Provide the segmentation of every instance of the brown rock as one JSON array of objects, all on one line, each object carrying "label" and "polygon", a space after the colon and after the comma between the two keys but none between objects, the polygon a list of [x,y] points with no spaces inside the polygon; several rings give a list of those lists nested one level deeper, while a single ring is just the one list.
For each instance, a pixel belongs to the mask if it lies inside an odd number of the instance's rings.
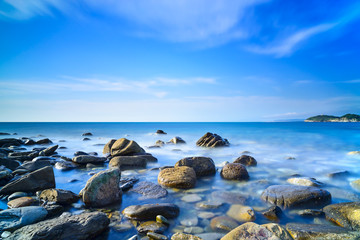
[{"label": "brown rock", "polygon": [[113,144],[111,148],[111,155],[114,156],[123,156],[130,155],[136,153],[143,153],[145,152],[135,141],[126,139],[127,138],[123,138],[116,140]]},{"label": "brown rock", "polygon": [[50,202],[55,202],[59,204],[70,204],[75,202],[78,201],[79,197],[78,195],[72,192],[67,190],[57,189],[47,189],[42,191],[39,197],[42,200]]},{"label": "brown rock", "polygon": [[276,235],[263,226],[257,224],[252,222],[248,222],[241,225],[237,227],[220,239],[223,240],[253,240],[257,239],[262,240],[281,240]]},{"label": "brown rock", "polygon": [[229,143],[227,139],[224,139],[220,136],[219,135],[208,132],[198,140],[196,144],[197,146],[206,147],[215,147],[228,146],[229,144]]},{"label": "brown rock", "polygon": [[245,166],[239,163],[229,163],[224,166],[220,174],[222,178],[229,180],[247,180],[249,179],[249,175],[247,171]]},{"label": "brown rock", "polygon": [[116,139],[112,139],[104,146],[103,150],[103,154],[106,155],[111,153],[111,149],[112,145],[116,142]]},{"label": "brown rock", "polygon": [[145,168],[147,164],[146,158],[144,158],[141,156],[117,156],[115,157],[114,157],[110,160],[109,165],[111,167],[116,167],[121,169],[136,168]]},{"label": "brown rock", "polygon": [[7,204],[9,208],[17,208],[21,207],[30,206],[36,202],[36,200],[30,197],[19,197],[21,198],[17,198],[8,202]]},{"label": "brown rock", "polygon": [[211,158],[205,157],[189,157],[179,160],[175,165],[175,167],[181,166],[185,166],[192,167],[195,171],[197,177],[213,175],[217,172],[216,171],[214,162]]},{"label": "brown rock", "polygon": [[196,174],[192,167],[183,166],[182,167],[168,168],[162,169],[158,176],[158,183],[163,186],[168,187],[185,189],[192,188],[195,186],[196,182]]},{"label": "brown rock", "polygon": [[234,161],[234,163],[240,163],[246,166],[255,166],[257,165],[257,161],[252,157],[247,155],[243,155],[241,156]]},{"label": "brown rock", "polygon": [[236,221],[229,217],[225,216],[219,216],[214,218],[213,218],[210,223],[211,228],[215,231],[226,232],[228,232],[232,230],[238,226],[239,225]]}]

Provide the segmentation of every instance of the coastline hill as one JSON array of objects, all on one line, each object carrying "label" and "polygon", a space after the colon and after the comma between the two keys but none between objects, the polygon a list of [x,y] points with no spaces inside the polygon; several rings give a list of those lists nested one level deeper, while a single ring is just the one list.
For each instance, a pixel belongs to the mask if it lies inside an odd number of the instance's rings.
[{"label": "coastline hill", "polygon": [[360,115],[354,114],[347,114],[340,117],[328,115],[319,115],[311,117],[306,119],[305,122],[360,122]]}]

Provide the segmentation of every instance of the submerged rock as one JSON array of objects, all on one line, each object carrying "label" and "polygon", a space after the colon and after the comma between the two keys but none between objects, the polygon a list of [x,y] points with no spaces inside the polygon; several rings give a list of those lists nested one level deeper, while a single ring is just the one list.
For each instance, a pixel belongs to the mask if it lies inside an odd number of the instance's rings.
[{"label": "submerged rock", "polygon": [[48,167],[45,167],[30,173],[16,180],[11,182],[6,185],[0,190],[0,194],[8,194],[16,192],[33,192],[50,188],[54,188],[55,186],[55,179],[53,169],[51,166],[46,166]]},{"label": "submerged rock", "polygon": [[111,155],[114,156],[123,156],[130,155],[136,153],[145,153],[144,149],[141,148],[135,141],[126,139],[127,138],[123,138],[116,140],[111,147]]},{"label": "submerged rock", "polygon": [[82,136],[92,136],[94,135],[90,132],[85,132],[87,133],[83,133]]},{"label": "submerged rock", "polygon": [[56,162],[54,166],[55,168],[60,170],[65,171],[73,169],[77,167],[77,165],[71,162],[67,161],[59,161],[57,162]]},{"label": "submerged rock", "polygon": [[197,177],[199,177],[213,175],[216,173],[216,170],[214,162],[211,158],[205,157],[188,157],[180,160],[175,164],[175,167],[182,166],[187,166],[193,168],[195,172]]},{"label": "submerged rock", "polygon": [[263,239],[270,240],[281,240],[275,234],[263,226],[257,224],[255,223],[249,222],[241,225],[237,227],[224,236],[221,240],[240,240],[238,239],[245,240]]},{"label": "submerged rock", "polygon": [[251,208],[252,207],[235,204],[236,205],[231,205],[230,209],[228,210],[226,214],[230,217],[240,222],[247,222],[254,221],[256,217],[255,218],[255,213],[253,209]]},{"label": "submerged rock", "polygon": [[33,240],[38,239],[36,240],[44,239],[42,240],[53,239],[89,239],[94,237],[103,231],[108,227],[110,221],[104,213],[98,212],[91,212],[89,213],[83,213],[78,215],[64,214],[57,218],[40,222],[35,224],[29,225],[19,229],[12,233],[7,239],[12,240],[12,239],[23,240]]},{"label": "submerged rock", "polygon": [[145,181],[138,183],[131,191],[141,194],[144,196],[142,199],[150,198],[155,199],[166,197],[168,193],[166,189],[162,188],[161,186],[151,182]]},{"label": "submerged rock", "polygon": [[240,163],[246,166],[255,166],[257,165],[257,161],[252,157],[248,155],[243,155],[241,156],[234,161],[233,163]]},{"label": "submerged rock", "polygon": [[163,186],[167,187],[176,188],[186,189],[195,187],[196,181],[196,174],[192,167],[183,166],[182,167],[168,168],[162,169],[158,176],[158,183]]},{"label": "submerged rock", "polygon": [[290,178],[286,181],[289,183],[295,185],[306,186],[310,186],[319,187],[324,184],[321,184],[323,183],[317,181],[315,178],[301,177],[293,177],[295,178]]},{"label": "submerged rock", "polygon": [[141,234],[147,234],[148,232],[152,232],[162,234],[167,228],[167,226],[161,223],[159,223],[155,221],[147,221],[142,223],[137,227],[137,231]]},{"label": "submerged rock", "polygon": [[123,210],[123,214],[128,218],[136,220],[151,220],[156,219],[157,214],[158,215],[162,215],[166,218],[171,219],[177,217],[179,214],[180,210],[178,206],[174,204],[166,203],[160,203],[156,204],[133,205],[128,207]]},{"label": "submerged rock", "polygon": [[52,144],[53,143],[50,139],[46,138],[44,139],[43,139],[36,141],[36,144],[42,145],[45,144]]},{"label": "submerged rock", "polygon": [[221,177],[228,180],[247,180],[249,179],[249,175],[247,171],[245,166],[239,163],[228,163],[230,164],[226,164],[222,169],[220,173]]},{"label": "submerged rock", "polygon": [[240,204],[244,205],[246,202],[248,197],[238,192],[224,191],[216,191],[211,193],[211,196],[213,200],[219,203],[236,204]]},{"label": "submerged rock", "polygon": [[210,223],[212,230],[222,232],[228,232],[236,228],[236,227],[240,225],[233,219],[229,217],[225,216],[220,216],[213,218]]},{"label": "submerged rock", "polygon": [[342,227],[348,228],[350,229],[359,231],[360,229],[360,202],[348,202],[344,203],[332,204],[322,208],[325,213],[327,219]]},{"label": "submerged rock", "polygon": [[194,235],[188,234],[178,232],[174,234],[171,238],[171,240],[201,240],[203,239]]},{"label": "submerged rock", "polygon": [[21,140],[13,138],[3,138],[5,139],[0,139],[0,148],[4,148],[12,146],[19,146],[25,143]]},{"label": "submerged rock", "polygon": [[111,169],[109,170],[101,171],[90,178],[87,182],[85,188],[81,192],[83,202],[88,206],[97,207],[105,206],[115,202],[121,202],[122,192],[119,186],[120,176],[120,169]]},{"label": "submerged rock", "polygon": [[196,144],[198,146],[204,147],[208,147],[210,148],[215,147],[228,146],[229,144],[228,140],[226,139],[224,139],[220,136],[219,135],[208,132],[198,140]]},{"label": "submerged rock", "polygon": [[331,202],[331,195],[328,191],[314,187],[299,186],[283,185],[273,185],[264,190],[261,196],[262,200],[281,207],[286,208],[305,208],[310,207],[319,208],[325,206]]}]

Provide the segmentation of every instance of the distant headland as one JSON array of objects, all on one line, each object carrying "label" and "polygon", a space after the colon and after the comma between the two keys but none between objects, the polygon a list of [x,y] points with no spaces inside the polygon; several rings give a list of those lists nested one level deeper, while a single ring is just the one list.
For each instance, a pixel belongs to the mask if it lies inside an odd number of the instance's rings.
[{"label": "distant headland", "polygon": [[328,115],[319,115],[311,117],[306,119],[305,122],[360,122],[360,115],[354,114],[346,114],[340,117]]}]

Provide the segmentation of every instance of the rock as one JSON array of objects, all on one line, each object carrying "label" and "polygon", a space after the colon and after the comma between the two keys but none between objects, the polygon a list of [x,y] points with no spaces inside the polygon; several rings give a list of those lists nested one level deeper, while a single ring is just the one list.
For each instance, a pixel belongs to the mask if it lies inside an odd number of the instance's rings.
[{"label": "rock", "polygon": [[39,198],[44,201],[53,202],[60,204],[64,204],[64,205],[73,203],[78,201],[79,197],[78,195],[70,191],[61,189],[45,189],[47,190],[43,190],[40,195]]},{"label": "rock", "polygon": [[147,232],[147,237],[151,238],[149,239],[158,240],[167,240],[169,239],[165,236],[164,235],[152,232]]},{"label": "rock", "polygon": [[216,215],[214,213],[210,212],[198,212],[198,214],[199,218],[208,219],[212,218]]},{"label": "rock", "polygon": [[360,155],[360,151],[351,151],[346,154],[350,155]]},{"label": "rock", "polygon": [[239,204],[243,205],[246,204],[247,198],[248,197],[238,192],[222,191],[216,191],[211,193],[211,196],[213,200],[219,203],[235,204]]},{"label": "rock", "polygon": [[213,160],[211,158],[205,157],[189,157],[179,160],[175,165],[175,167],[182,166],[187,166],[193,168],[198,178],[199,177],[213,175],[216,173],[215,165]]},{"label": "rock", "polygon": [[224,139],[220,136],[219,135],[208,132],[198,140],[196,144],[197,146],[206,147],[214,147],[229,146],[229,143],[227,139]]},{"label": "rock", "polygon": [[224,236],[221,240],[240,240],[238,239],[245,240],[253,240],[258,239],[265,240],[280,240],[276,235],[263,226],[257,224],[255,223],[249,222],[241,225],[237,227]]},{"label": "rock", "polygon": [[157,129],[156,134],[168,134],[162,130],[158,130]]},{"label": "rock", "polygon": [[191,227],[189,226],[194,226],[198,225],[199,221],[197,215],[191,212],[187,212],[186,214],[181,215],[180,220],[179,218],[181,225]]},{"label": "rock", "polygon": [[12,146],[19,146],[23,144],[23,141],[18,139],[12,138],[3,138],[5,139],[0,139],[0,148],[4,148]]},{"label": "rock", "polygon": [[145,158],[147,162],[157,162],[157,158],[153,156],[149,153],[134,153],[129,156],[136,156],[140,157]]},{"label": "rock", "polygon": [[202,238],[189,234],[181,233],[178,232],[174,234],[171,238],[171,240],[202,240]]},{"label": "rock", "polygon": [[145,181],[138,183],[131,191],[141,194],[144,196],[142,199],[149,199],[147,198],[156,199],[166,197],[168,193],[167,190],[158,185],[151,182]]},{"label": "rock", "polygon": [[112,139],[104,146],[103,150],[103,154],[106,155],[111,153],[111,149],[112,145],[116,142],[116,139]]},{"label": "rock", "polygon": [[115,157],[114,157],[110,160],[109,165],[111,167],[116,167],[121,169],[138,168],[145,168],[147,164],[146,158],[144,158],[140,156],[117,156]]},{"label": "rock", "polygon": [[178,144],[185,144],[186,142],[180,137],[177,136],[173,138],[169,141],[169,143]]},{"label": "rock", "polygon": [[252,208],[248,206],[238,205],[231,205],[230,209],[228,210],[226,214],[230,217],[240,222],[247,222],[254,221],[256,217],[255,218],[255,213],[253,209]]},{"label": "rock", "polygon": [[261,196],[262,200],[281,207],[288,208],[305,208],[310,207],[319,208],[328,204],[331,202],[331,195],[328,191],[314,187],[299,186],[283,185],[273,185],[264,190]]},{"label": "rock", "polygon": [[360,234],[357,232],[352,232],[345,228],[338,227],[338,226],[318,224],[307,224],[293,223],[289,223],[285,225],[287,230],[294,239],[329,239],[333,240],[356,239],[360,239]]},{"label": "rock", "polygon": [[102,157],[98,157],[90,155],[81,155],[73,158],[72,161],[79,164],[96,163],[102,163],[106,161],[106,158]]},{"label": "rock", "polygon": [[304,217],[321,217],[325,215],[323,211],[319,210],[311,209],[303,209],[305,210],[301,210],[297,213],[301,216]]},{"label": "rock", "polygon": [[27,139],[26,141],[25,139],[24,145],[29,145],[27,146],[34,145],[37,143],[35,141],[31,139]]},{"label": "rock", "polygon": [[358,179],[353,181],[350,183],[350,184],[353,189],[357,191],[360,191],[360,179]]},{"label": "rock", "polygon": [[4,166],[9,169],[11,170],[15,170],[18,166],[20,166],[21,163],[18,161],[11,159],[4,158],[0,158],[0,165]]},{"label": "rock", "polygon": [[169,219],[176,218],[179,214],[180,210],[178,206],[174,204],[166,203],[160,203],[156,204],[133,205],[128,207],[123,210],[123,214],[128,218],[136,220],[151,220],[155,219],[157,215],[161,215]]},{"label": "rock", "polygon": [[47,217],[48,218],[58,217],[60,215],[64,212],[64,207],[60,205],[54,204],[47,204],[43,206],[47,211],[48,212]]},{"label": "rock", "polygon": [[0,190],[0,194],[10,194],[16,192],[33,192],[50,188],[55,188],[55,179],[53,169],[51,166],[47,166],[23,176],[20,178],[7,184]]},{"label": "rock", "polygon": [[155,145],[159,146],[163,146],[165,143],[165,142],[161,140],[157,140],[155,143]]},{"label": "rock", "polygon": [[158,176],[158,183],[163,186],[167,187],[185,189],[192,188],[195,186],[196,182],[196,174],[192,167],[182,166],[182,167],[168,168],[161,170]]},{"label": "rock", "polygon": [[206,233],[197,234],[198,237],[205,240],[219,240],[226,235],[225,234],[225,233],[208,232]]},{"label": "rock", "polygon": [[119,186],[120,176],[120,169],[111,169],[109,170],[101,171],[90,178],[87,182],[85,188],[81,192],[83,202],[88,206],[94,207],[98,207],[105,206],[117,202],[121,202],[122,192]]},{"label": "rock", "polygon": [[346,177],[350,175],[350,172],[348,171],[339,171],[335,172],[327,174],[328,177],[331,178],[341,178]]},{"label": "rock", "polygon": [[[0,135],[11,135],[11,134],[3,132],[0,132]],[[158,129],[158,131],[159,131],[159,130]]]},{"label": "rock", "polygon": [[53,154],[54,154],[58,147],[58,145],[54,145],[56,146],[52,146],[48,148],[47,148],[44,150],[40,151],[39,155],[42,156],[49,156]]},{"label": "rock", "polygon": [[88,213],[83,213],[78,215],[64,214],[57,218],[52,219],[40,222],[35,224],[29,225],[17,230],[10,235],[9,240],[31,240],[64,239],[89,239],[94,237],[99,234],[107,228],[109,224],[109,220],[105,213],[97,212],[92,212]]},{"label": "rock", "polygon": [[273,206],[269,208],[262,212],[262,213],[265,217],[271,221],[279,221],[280,218],[282,214],[282,209],[277,206]]},{"label": "rock", "polygon": [[182,201],[189,202],[197,202],[202,200],[202,198],[197,194],[186,194],[188,195],[184,195],[181,199]]},{"label": "rock", "polygon": [[325,211],[326,219],[327,219],[342,227],[348,228],[350,229],[359,231],[360,229],[360,202],[347,202],[345,203],[332,204],[323,208],[324,213]]},{"label": "rock", "polygon": [[36,144],[42,145],[45,144],[52,144],[53,143],[50,139],[46,138],[44,139],[43,139],[36,141]]},{"label": "rock", "polygon": [[148,232],[152,232],[162,234],[167,228],[167,226],[161,223],[159,223],[155,221],[147,221],[142,223],[137,227],[137,231],[141,234],[147,234]]},{"label": "rock", "polygon": [[86,137],[82,139],[84,140],[82,141],[90,141],[91,139]]},{"label": "rock", "polygon": [[234,229],[239,225],[236,221],[229,217],[225,216],[220,216],[213,218],[210,223],[211,228],[215,231],[224,232],[228,232]]},{"label": "rock", "polygon": [[8,181],[12,179],[13,175],[11,170],[6,168],[2,166],[0,166],[0,184],[1,186],[6,184]]},{"label": "rock", "polygon": [[85,132],[87,133],[83,133],[82,136],[92,136],[94,135],[90,132]]},{"label": "rock", "polygon": [[38,222],[39,221],[43,220],[47,215],[47,211],[42,207],[32,206],[28,206],[30,207],[24,207],[9,209],[1,211],[0,212],[0,232],[6,230],[13,231],[23,226]]},{"label": "rock", "polygon": [[313,178],[303,177],[293,177],[295,178],[290,178],[286,181],[289,183],[295,185],[305,186],[309,186],[320,187],[322,185],[324,185],[320,182],[316,181],[317,180]]},{"label": "rock", "polygon": [[74,156],[89,155],[88,153],[81,151],[77,151],[74,153]]},{"label": "rock", "polygon": [[123,138],[116,140],[113,144],[111,148],[111,155],[114,156],[123,156],[130,155],[134,153],[143,153],[145,152],[135,141],[126,139],[127,138]]},{"label": "rock", "polygon": [[64,171],[70,170],[76,168],[77,166],[77,165],[71,162],[67,161],[59,161],[57,162],[56,162],[54,167],[57,169]]},{"label": "rock", "polygon": [[14,173],[15,173],[19,170],[26,170],[28,172],[32,172],[51,165],[50,161],[46,160],[42,160],[40,161],[33,161],[24,163],[15,170]]},{"label": "rock", "polygon": [[247,180],[249,179],[249,175],[244,165],[243,165],[239,163],[228,163],[230,164],[226,164],[222,169],[220,173],[221,177],[228,180]]},{"label": "rock", "polygon": [[204,209],[216,209],[222,206],[223,204],[222,202],[214,201],[202,201],[204,202],[200,202],[196,204],[196,207]]},{"label": "rock", "polygon": [[257,161],[252,157],[247,155],[243,155],[241,156],[234,161],[234,163],[238,163],[242,164],[246,166],[255,166],[257,165]]},{"label": "rock", "polygon": [[8,201],[14,200],[14,199],[22,197],[26,197],[28,194],[24,192],[16,192],[12,194],[8,197]]},{"label": "rock", "polygon": [[270,223],[261,225],[271,232],[277,237],[282,240],[293,240],[293,239],[289,233],[288,234],[287,230],[278,224],[272,223]]},{"label": "rock", "polygon": [[16,208],[29,206],[33,205],[36,201],[36,200],[30,197],[19,197],[21,198],[17,198],[8,202],[7,204],[9,208]]},{"label": "rock", "polygon": [[195,234],[199,234],[204,232],[204,229],[200,227],[194,226],[192,227],[186,227],[184,230],[185,233]]},{"label": "rock", "polygon": [[169,221],[165,217],[161,215],[157,215],[156,218],[156,222],[158,222],[166,225],[170,225]]}]

